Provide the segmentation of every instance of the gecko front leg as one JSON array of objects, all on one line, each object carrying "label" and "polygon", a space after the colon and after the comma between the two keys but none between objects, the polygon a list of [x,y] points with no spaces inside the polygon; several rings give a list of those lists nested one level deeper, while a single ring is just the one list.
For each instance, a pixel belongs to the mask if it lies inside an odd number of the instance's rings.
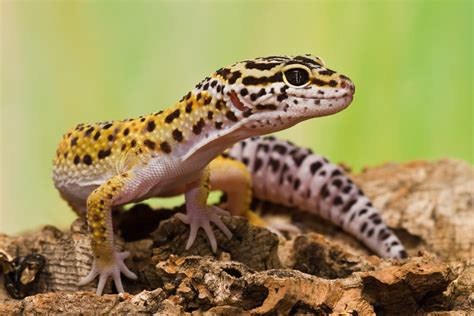
[{"label": "gecko front leg", "polygon": [[185,200],[187,213],[185,214],[180,213],[175,216],[185,223],[190,225],[190,234],[186,246],[187,251],[195,241],[199,228],[202,228],[205,232],[211,246],[213,252],[217,252],[217,242],[210,224],[212,221],[229,239],[233,236],[231,232],[221,220],[219,216],[222,215],[229,215],[229,213],[215,206],[207,205],[207,200],[209,193],[209,167],[206,167],[201,173],[199,179],[186,185]]},{"label": "gecko front leg", "polygon": [[129,184],[132,176],[131,173],[125,173],[112,178],[92,192],[87,200],[87,220],[91,237],[91,246],[93,251],[94,257],[93,265],[88,275],[79,282],[79,286],[84,285],[92,281],[99,275],[99,282],[97,288],[97,295],[101,295],[105,286],[107,279],[112,277],[119,292],[124,292],[120,274],[122,273],[129,278],[134,279],[138,277],[125,266],[124,259],[129,256],[129,252],[117,252],[114,247],[114,243],[111,210],[112,206],[119,204],[119,201],[125,198],[134,191]]}]

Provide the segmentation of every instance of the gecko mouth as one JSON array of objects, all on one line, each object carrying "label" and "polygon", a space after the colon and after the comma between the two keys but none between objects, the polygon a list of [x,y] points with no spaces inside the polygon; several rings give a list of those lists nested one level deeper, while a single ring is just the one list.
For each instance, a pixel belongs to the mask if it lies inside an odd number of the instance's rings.
[{"label": "gecko mouth", "polygon": [[335,92],[335,94],[329,95],[328,94],[323,92],[324,91],[320,91],[315,95],[293,94],[288,94],[289,97],[305,99],[320,100],[333,100],[345,98],[353,98],[355,92],[352,88],[352,90],[348,90],[341,92]]}]

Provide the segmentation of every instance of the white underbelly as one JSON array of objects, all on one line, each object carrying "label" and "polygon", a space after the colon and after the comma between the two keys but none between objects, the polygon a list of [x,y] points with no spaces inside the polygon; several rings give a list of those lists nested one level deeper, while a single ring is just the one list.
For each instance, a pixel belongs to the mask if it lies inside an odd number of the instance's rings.
[{"label": "white underbelly", "polygon": [[[178,195],[184,193],[186,184],[194,181],[198,179],[202,170],[207,164],[191,164],[187,163],[183,164],[173,159],[164,159],[160,158],[153,160],[146,166],[136,168],[132,170],[133,174],[132,179],[133,185],[139,187],[139,189],[131,189],[137,192],[126,192],[124,199],[120,199],[116,205],[122,205],[130,203],[136,203],[152,197],[168,197]],[[110,176],[102,176],[101,178],[91,179],[76,182],[66,181],[57,186],[61,196],[74,205],[85,206],[87,199],[92,192],[101,185],[109,180]],[[130,187],[126,184],[125,188]]]}]

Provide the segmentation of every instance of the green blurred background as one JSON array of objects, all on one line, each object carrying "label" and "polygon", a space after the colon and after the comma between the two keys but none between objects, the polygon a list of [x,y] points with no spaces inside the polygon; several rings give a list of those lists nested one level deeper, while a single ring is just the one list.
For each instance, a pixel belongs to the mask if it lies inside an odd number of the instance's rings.
[{"label": "green blurred background", "polygon": [[389,161],[400,162],[417,159],[460,158],[473,163],[473,24],[473,9],[471,1],[319,1],[315,2],[237,1],[168,2],[150,1],[3,1],[1,5],[1,176],[0,233],[16,233],[48,224],[66,228],[75,216],[55,191],[51,178],[51,164],[56,145],[64,131],[78,123],[126,118],[157,111],[174,103],[201,79],[222,66],[244,59],[267,55],[312,53],[321,56],[329,66],[348,75],[356,83],[357,91],[352,107],[336,116],[307,121],[279,135],[304,146],[308,146],[338,162],[343,161],[357,170]]}]

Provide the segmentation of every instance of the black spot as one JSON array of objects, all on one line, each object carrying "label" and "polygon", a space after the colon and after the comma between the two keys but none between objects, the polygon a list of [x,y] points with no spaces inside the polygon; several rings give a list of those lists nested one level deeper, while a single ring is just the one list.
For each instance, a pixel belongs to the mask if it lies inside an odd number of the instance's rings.
[{"label": "black spot", "polygon": [[369,238],[372,237],[373,233],[374,233],[374,229],[372,227],[367,233],[367,235]]},{"label": "black spot", "polygon": [[408,257],[408,255],[406,251],[404,250],[400,250],[399,254],[401,259],[402,257],[403,259]]},{"label": "black spot", "polygon": [[241,96],[246,96],[248,94],[248,90],[245,88],[243,88],[240,92]]},{"label": "black spot", "polygon": [[301,183],[299,179],[295,179],[295,181],[293,183],[293,189],[296,190],[298,189]]},{"label": "black spot", "polygon": [[368,210],[364,208],[365,209],[360,210],[358,214],[360,216],[361,216],[368,212]]},{"label": "black spot", "polygon": [[299,155],[293,154],[292,157],[294,162],[297,167],[300,167],[301,165],[308,155],[309,154],[303,154]]},{"label": "black spot", "polygon": [[133,139],[131,142],[131,146],[132,148],[136,146],[136,140]]},{"label": "black spot", "polygon": [[321,172],[320,171],[318,175],[321,176],[326,176],[326,172],[327,171],[323,170]]},{"label": "black spot", "polygon": [[350,222],[352,222],[354,220],[356,213],[353,213],[350,218],[349,221]]},{"label": "black spot", "polygon": [[102,150],[99,150],[98,154],[98,158],[100,159],[104,159],[105,158],[111,154],[111,149],[104,150],[100,149]]},{"label": "black spot", "polygon": [[92,157],[90,155],[86,154],[85,156],[84,154],[83,161],[86,165],[91,165],[92,163]]},{"label": "black spot", "polygon": [[152,132],[155,129],[156,125],[154,121],[149,121],[147,124],[147,130],[148,132]]},{"label": "black spot", "polygon": [[191,98],[192,94],[193,93],[189,92],[188,93],[185,98],[187,99],[185,100],[189,100]]},{"label": "black spot", "polygon": [[312,59],[311,59],[307,57],[301,56],[297,56],[293,58],[295,60],[305,62],[303,63],[315,66],[321,67],[322,65]]},{"label": "black spot", "polygon": [[94,131],[94,127],[90,127],[90,128],[86,130],[84,134],[86,135],[84,136],[90,136],[93,131]]},{"label": "black spot", "polygon": [[381,229],[378,234],[378,239],[380,240],[384,240],[390,237],[390,233],[385,230],[386,229]]},{"label": "black spot", "polygon": [[143,144],[147,147],[152,150],[154,150],[156,145],[155,142],[152,141],[148,139],[146,139]]},{"label": "black spot", "polygon": [[103,126],[104,131],[105,130],[109,129],[113,124],[111,123],[109,123]]},{"label": "black spot", "polygon": [[213,112],[212,111],[208,111],[207,116],[208,119],[211,120],[212,120],[213,116]]},{"label": "black spot", "polygon": [[373,214],[368,218],[372,220],[373,224],[378,225],[382,223],[382,221],[379,215],[377,214]]},{"label": "black spot", "polygon": [[274,75],[269,77],[255,77],[251,76],[245,77],[241,80],[244,85],[265,85],[270,84],[276,82],[281,82],[282,80],[282,74],[279,72]]},{"label": "black spot", "polygon": [[277,106],[273,104],[257,104],[256,107],[258,110],[276,110],[277,108]]},{"label": "black spot", "polygon": [[279,153],[280,155],[284,155],[286,153],[287,149],[286,147],[280,144],[275,144],[273,147],[273,151],[275,151]]},{"label": "black spot", "polygon": [[330,194],[330,192],[327,187],[327,184],[324,184],[321,189],[321,195],[323,198],[323,199],[327,198]]},{"label": "black spot", "polygon": [[279,94],[277,97],[277,101],[281,102],[289,97],[288,96],[287,94]]},{"label": "black spot", "polygon": [[128,135],[130,131],[129,128],[125,128],[123,132],[123,135],[126,136]]},{"label": "black spot", "polygon": [[360,233],[364,233],[364,231],[365,231],[367,227],[367,223],[365,221],[360,228]]},{"label": "black spot", "polygon": [[277,172],[277,170],[278,170],[280,166],[280,162],[278,160],[271,158],[269,160],[269,164],[271,168],[271,169],[273,172]]},{"label": "black spot", "polygon": [[326,86],[328,83],[325,81],[315,78],[316,79],[312,79],[312,82],[318,86]]},{"label": "black spot", "polygon": [[171,153],[171,148],[168,142],[165,141],[160,144],[160,148],[163,152],[169,154],[167,153]]},{"label": "black spot", "polygon": [[97,141],[99,138],[101,134],[100,135],[100,131],[97,131],[94,136],[93,139]]},{"label": "black spot", "polygon": [[71,147],[75,146],[77,144],[78,138],[79,137],[74,137],[76,138],[71,139]]},{"label": "black spot", "polygon": [[177,142],[181,142],[183,140],[183,136],[182,132],[178,129],[174,129],[176,130],[173,130],[172,135],[173,139],[177,141]]},{"label": "black spot", "polygon": [[245,109],[243,113],[242,113],[244,117],[248,117],[252,115],[253,113],[251,109],[250,108],[246,108],[248,109]]},{"label": "black spot", "polygon": [[74,158],[73,162],[75,163],[73,164],[77,164],[76,165],[80,163],[80,158],[77,154]]},{"label": "black spot", "polygon": [[334,170],[331,174],[331,177],[333,177],[337,176],[342,175],[342,172],[338,169]]},{"label": "black spot", "polygon": [[242,159],[242,162],[246,165],[250,164],[249,163],[249,159],[245,157],[245,158]]},{"label": "black spot", "polygon": [[254,61],[247,61],[246,64],[246,68],[249,69],[268,70],[270,70],[275,67],[281,64],[282,63],[277,62],[267,63],[258,63]]},{"label": "black spot", "polygon": [[215,122],[215,125],[216,129],[221,129],[223,124],[223,122]]},{"label": "black spot", "polygon": [[283,165],[283,167],[280,174],[279,182],[280,186],[282,184],[284,179],[284,175],[288,170],[288,166],[285,162]]},{"label": "black spot", "polygon": [[258,158],[257,157],[254,163],[253,170],[253,172],[256,172],[262,167],[263,163],[262,159]]},{"label": "black spot", "polygon": [[343,182],[341,182],[343,181],[339,179],[335,179],[332,183],[335,187],[340,188]]},{"label": "black spot", "polygon": [[239,71],[236,71],[231,74],[231,75],[228,79],[229,84],[234,84],[238,78],[239,79],[242,75],[243,74]]},{"label": "black spot", "polygon": [[226,117],[230,120],[234,122],[237,122],[238,120],[239,119],[235,116],[234,112],[230,111],[229,110],[226,114]]},{"label": "black spot", "polygon": [[257,152],[261,150],[265,152],[268,152],[269,148],[269,145],[267,144],[258,144],[256,149],[256,153]]},{"label": "black spot", "polygon": [[205,125],[205,123],[203,119],[202,118],[193,126],[192,130],[194,134],[199,135],[202,131],[202,130]]},{"label": "black spot", "polygon": [[109,141],[113,141],[114,139],[114,137],[111,133],[109,136],[108,134],[108,139]]},{"label": "black spot", "polygon": [[179,117],[180,115],[180,111],[181,110],[177,109],[174,111],[165,118],[165,122],[169,124],[170,123],[175,119]]},{"label": "black spot", "polygon": [[[343,213],[347,213],[351,208],[357,201],[358,200],[354,199],[352,200],[351,200],[345,205],[341,211]],[[355,216],[355,213],[352,215]]]},{"label": "black spot", "polygon": [[339,206],[339,205],[343,204],[343,200],[341,196],[336,196],[336,197],[333,202],[335,206]]},{"label": "black spot", "polygon": [[328,83],[329,86],[333,87],[337,86],[337,81],[333,80],[330,80]]},{"label": "black spot", "polygon": [[217,80],[213,80],[210,85],[211,85],[212,89],[213,88],[217,85]]},{"label": "black spot", "polygon": [[317,162],[313,162],[310,166],[310,171],[313,176],[320,168],[321,168],[323,164],[319,161],[315,161]]},{"label": "black spot", "polygon": [[186,113],[190,113],[192,110],[192,103],[188,103],[185,108]]},{"label": "black spot", "polygon": [[209,86],[209,83],[208,83],[204,84],[204,85],[202,89],[204,90],[208,90]]},{"label": "black spot", "polygon": [[320,70],[319,73],[321,75],[331,76],[331,75],[335,73],[336,72],[329,69],[324,69],[326,70]]},{"label": "black spot", "polygon": [[351,191],[352,187],[351,185],[346,185],[348,186],[345,186],[342,190],[343,193],[347,194]]},{"label": "black spot", "polygon": [[224,101],[220,100],[219,99],[216,103],[216,109],[220,110],[221,109],[224,107],[225,107],[225,105]]}]

